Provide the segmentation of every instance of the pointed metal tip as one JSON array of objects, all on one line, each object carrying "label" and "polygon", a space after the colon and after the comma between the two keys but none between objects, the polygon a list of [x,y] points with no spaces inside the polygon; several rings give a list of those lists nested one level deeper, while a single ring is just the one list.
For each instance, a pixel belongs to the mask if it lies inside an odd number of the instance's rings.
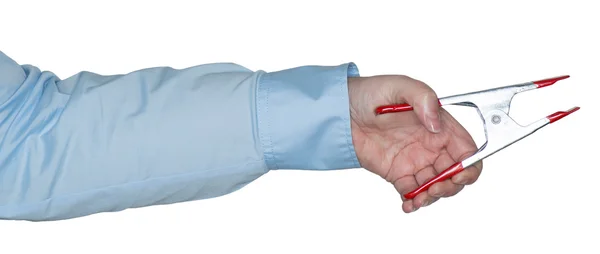
[{"label": "pointed metal tip", "polygon": [[570,77],[570,75],[565,75],[557,77],[542,80],[534,81],[533,83],[537,85],[538,88],[540,88],[552,85],[558,81],[561,80],[566,79]]}]

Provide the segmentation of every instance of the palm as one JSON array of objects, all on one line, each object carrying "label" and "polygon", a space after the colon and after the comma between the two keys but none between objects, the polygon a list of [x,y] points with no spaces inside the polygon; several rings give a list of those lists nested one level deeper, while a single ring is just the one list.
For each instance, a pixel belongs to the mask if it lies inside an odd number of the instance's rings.
[{"label": "palm", "polygon": [[[470,135],[449,113],[442,109],[440,113],[442,127],[440,133],[433,133],[427,130],[414,112],[386,114],[378,116],[374,114],[373,109],[379,106],[400,102],[390,100],[386,86],[391,86],[383,80],[374,84],[351,87],[351,93],[358,93],[352,100],[351,114],[352,118],[352,134],[358,159],[363,167],[392,183],[399,193],[404,194],[412,190],[455,163],[475,152],[476,146]],[[475,168],[464,174],[455,176],[454,182],[447,181],[433,185],[427,193],[420,194],[413,200],[405,200],[403,207],[407,213],[417,208],[432,203],[440,197],[447,197],[455,194],[463,188],[464,184],[469,184],[476,180],[482,165],[476,165],[480,168]],[[393,84],[393,88],[397,88],[398,84]],[[468,174],[475,174],[471,178]]]}]

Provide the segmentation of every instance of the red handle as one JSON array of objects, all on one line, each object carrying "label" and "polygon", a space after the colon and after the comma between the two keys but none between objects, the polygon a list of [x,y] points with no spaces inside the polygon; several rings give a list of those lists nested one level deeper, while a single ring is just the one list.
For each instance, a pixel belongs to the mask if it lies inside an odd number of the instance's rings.
[{"label": "red handle", "polygon": [[[401,112],[412,111],[414,107],[406,103],[402,103],[404,104],[397,104],[381,106],[377,108],[376,109],[376,113],[379,114],[392,113],[397,112]],[[442,105],[442,104],[438,99],[438,103],[441,107]]]},{"label": "red handle", "polygon": [[428,190],[433,184],[444,181],[463,171],[464,169],[462,163],[463,162],[457,162],[427,182],[416,189],[404,195],[405,199],[412,199],[418,195],[419,194]]},{"label": "red handle", "polygon": [[414,108],[410,105],[405,103],[406,104],[399,104],[382,106],[377,108],[376,111],[377,114],[383,114],[388,113],[399,112],[412,111],[413,109]]}]

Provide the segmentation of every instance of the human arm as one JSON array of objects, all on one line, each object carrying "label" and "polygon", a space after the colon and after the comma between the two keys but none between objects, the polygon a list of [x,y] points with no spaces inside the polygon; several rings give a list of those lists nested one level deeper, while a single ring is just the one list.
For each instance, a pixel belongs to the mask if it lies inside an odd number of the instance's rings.
[{"label": "human arm", "polygon": [[69,219],[102,212],[112,212],[132,208],[217,197],[236,191],[271,170],[278,169],[328,170],[360,167],[352,145],[347,83],[347,77],[359,75],[353,63],[334,66],[307,66],[275,72],[251,71],[239,65],[227,63],[201,65],[179,70],[166,67],[149,68],[120,75],[104,75],[88,72],[82,72],[64,79],[30,65],[19,65],[0,51],[0,218],[31,221]]},{"label": "human arm", "polygon": [[[65,219],[152,205],[174,203],[221,196],[236,191],[271,170],[282,169],[327,170],[363,167],[394,184],[400,194],[406,193],[458,158],[474,151],[474,143],[466,131],[447,113],[437,106],[435,93],[424,83],[402,76],[381,76],[361,78],[355,65],[350,63],[337,66],[306,66],[275,72],[251,71],[239,65],[225,63],[201,65],[179,70],[166,67],[143,69],[126,74],[105,76],[89,72],[82,72],[63,80],[53,74],[30,65],[20,65],[0,52],[0,219],[45,220]],[[404,212],[411,212],[440,198],[454,195],[466,185],[474,182],[482,171],[480,163],[455,176],[452,180],[432,186],[429,192],[403,202]],[[373,110],[377,105],[408,102],[415,107],[414,113],[375,116]]]}]

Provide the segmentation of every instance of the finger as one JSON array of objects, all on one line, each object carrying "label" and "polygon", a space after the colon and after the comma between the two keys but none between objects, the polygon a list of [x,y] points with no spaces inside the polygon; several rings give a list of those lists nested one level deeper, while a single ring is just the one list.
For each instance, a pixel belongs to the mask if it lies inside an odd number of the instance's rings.
[{"label": "finger", "polygon": [[430,195],[437,198],[442,197],[450,197],[455,195],[461,191],[464,187],[465,186],[461,184],[457,184],[450,180],[446,180],[435,184],[431,186],[428,190],[429,195]]},{"label": "finger", "polygon": [[456,175],[452,178],[452,181],[457,184],[466,185],[470,185],[477,181],[479,177],[481,174],[483,165],[481,161],[480,161],[471,166],[470,166],[465,169],[460,173]]},{"label": "finger", "polygon": [[403,195],[417,188],[418,186],[416,179],[412,176],[406,176],[395,180],[393,184],[398,193],[400,193],[402,198],[403,202],[402,208],[405,213],[410,213],[418,210],[419,208],[427,206],[433,203],[438,200],[438,198],[432,197],[425,192],[421,193],[412,199],[405,199]]},{"label": "finger", "polygon": [[442,186],[440,182],[440,186],[436,188],[436,187],[432,186],[428,191],[428,192],[432,197],[439,198],[444,198],[451,197],[459,193],[463,189],[465,185],[454,184],[452,181],[444,181],[443,184],[447,186]]},{"label": "finger", "polygon": [[416,211],[417,209],[413,204],[413,199],[408,199],[404,198],[404,194],[405,194],[409,192],[418,187],[418,185],[414,177],[412,176],[405,176],[400,178],[393,182],[394,187],[401,196],[403,203],[402,207],[404,212],[406,213],[410,213]]},{"label": "finger", "polygon": [[439,199],[435,197],[433,197],[426,192],[422,192],[412,199],[412,206],[413,206],[415,210],[431,205],[433,203]]},{"label": "finger", "polygon": [[[438,193],[451,193],[455,191],[459,187],[455,187],[453,183],[449,181],[444,181],[433,184],[427,191],[420,194],[415,197],[414,205],[420,208],[431,204],[435,202],[441,196],[433,196],[431,190],[434,190]],[[437,173],[433,166],[428,166],[415,174],[415,178],[418,184],[422,185],[431,179],[436,176]],[[421,195],[425,193],[427,195]]]},{"label": "finger", "polygon": [[[434,167],[438,173],[440,173],[447,169],[451,166],[457,162],[450,156],[450,155],[446,149],[445,149],[440,152],[440,155],[434,163]],[[447,182],[452,183],[455,189],[452,192],[440,194],[437,194],[444,197],[449,197],[455,195],[459,192],[464,188],[464,184],[453,182],[452,180],[448,180]],[[435,192],[435,189],[431,191]]]},{"label": "finger", "polygon": [[[477,151],[477,147],[475,143],[468,133],[462,126],[458,124],[454,124],[456,129],[455,131],[463,135],[456,135],[452,137],[450,141],[446,147],[447,152],[454,161],[461,161],[467,158],[472,155]],[[472,184],[477,181],[483,169],[483,163],[484,162],[480,161],[466,168],[461,172],[452,177],[452,182],[458,184],[467,185]]]},{"label": "finger", "polygon": [[[470,166],[466,168],[461,172],[453,176],[451,179],[452,182],[459,185],[470,185],[477,181],[480,175],[481,175],[483,164],[481,160],[473,165]],[[469,156],[463,156],[465,157],[459,160],[462,160]]]},{"label": "finger", "polygon": [[441,129],[440,112],[439,100],[436,94],[431,87],[420,81],[408,78],[410,79],[409,85],[405,86],[406,88],[398,91],[396,93],[400,100],[404,101],[413,107],[415,113],[423,125],[430,131],[437,134]]},{"label": "finger", "polygon": [[[430,196],[434,198],[449,197],[454,195],[458,193],[462,188],[462,186],[456,184],[449,180],[439,182],[432,185],[427,191]],[[433,167],[429,167],[417,173],[417,180],[421,185],[435,176],[446,168],[440,170],[441,166],[439,165],[449,166],[453,163],[450,157],[446,153],[445,160],[441,155],[437,160]],[[440,159],[446,163],[450,162],[450,164],[439,164]],[[420,182],[422,178],[425,181]]]},{"label": "finger", "polygon": [[[471,139],[459,138],[455,138],[448,144],[447,149],[448,153],[454,161],[461,161],[467,158],[476,152],[476,146]],[[483,167],[483,163],[484,162],[480,161],[466,168],[461,172],[452,177],[452,182],[463,185],[468,185],[472,184],[477,181],[477,180],[481,174]]]}]

